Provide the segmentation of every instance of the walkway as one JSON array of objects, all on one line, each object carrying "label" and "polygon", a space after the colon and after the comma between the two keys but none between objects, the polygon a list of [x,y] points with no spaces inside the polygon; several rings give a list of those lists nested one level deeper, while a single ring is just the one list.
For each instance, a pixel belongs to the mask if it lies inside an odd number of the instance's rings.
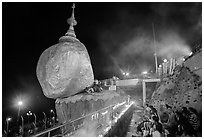
[{"label": "walkway", "polygon": [[143,108],[138,106],[136,106],[136,108],[134,112],[133,113],[132,119],[130,124],[129,127],[129,131],[127,133],[126,137],[140,137],[140,135],[136,134],[136,130],[137,126],[139,123],[140,122],[142,121]]}]

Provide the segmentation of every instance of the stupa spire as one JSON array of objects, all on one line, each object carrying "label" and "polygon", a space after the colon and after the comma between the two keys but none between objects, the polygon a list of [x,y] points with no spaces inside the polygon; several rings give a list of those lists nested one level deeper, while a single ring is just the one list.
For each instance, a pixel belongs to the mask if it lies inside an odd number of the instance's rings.
[{"label": "stupa spire", "polygon": [[68,32],[67,30],[66,36],[71,36],[76,37],[74,30],[74,26],[77,25],[77,21],[75,20],[74,11],[75,7],[75,3],[73,3],[72,10],[72,14],[70,18],[69,17],[67,21],[70,26]]}]

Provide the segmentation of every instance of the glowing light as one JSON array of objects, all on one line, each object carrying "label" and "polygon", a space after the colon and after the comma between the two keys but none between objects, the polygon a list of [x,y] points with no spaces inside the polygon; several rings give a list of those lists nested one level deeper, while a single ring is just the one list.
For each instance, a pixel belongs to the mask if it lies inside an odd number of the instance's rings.
[{"label": "glowing light", "polygon": [[129,76],[129,73],[127,71],[126,76]]},{"label": "glowing light", "polygon": [[193,53],[194,52],[190,52],[189,56],[191,56]]},{"label": "glowing light", "polygon": [[116,104],[113,108],[114,109],[115,109],[120,106],[124,105],[126,102],[125,100],[124,102]]},{"label": "glowing light", "polygon": [[126,75],[125,71],[124,73],[123,71],[123,75]]},{"label": "glowing light", "polygon": [[9,117],[5,120],[10,121],[11,121],[11,118]]},{"label": "glowing light", "polygon": [[105,127],[104,131],[107,132],[111,129],[111,126],[110,126],[106,128]]},{"label": "glowing light", "polygon": [[20,106],[24,103],[22,101],[18,101],[18,105]]},{"label": "glowing light", "polygon": [[104,115],[109,112],[107,111],[104,112],[100,114]]},{"label": "glowing light", "polygon": [[120,119],[123,114],[133,105],[133,103],[132,101],[129,105],[125,105],[125,109],[120,113],[118,117],[115,118],[114,122],[116,123],[118,119]]},{"label": "glowing light", "polygon": [[167,62],[167,59],[164,59],[163,62]]},{"label": "glowing light", "polygon": [[33,115],[32,114],[32,112],[30,110],[27,114],[26,112],[27,116]]},{"label": "glowing light", "polygon": [[159,65],[160,69],[162,66],[163,65]]},{"label": "glowing light", "polygon": [[145,75],[149,72],[145,71],[141,73],[143,74],[144,75]]}]

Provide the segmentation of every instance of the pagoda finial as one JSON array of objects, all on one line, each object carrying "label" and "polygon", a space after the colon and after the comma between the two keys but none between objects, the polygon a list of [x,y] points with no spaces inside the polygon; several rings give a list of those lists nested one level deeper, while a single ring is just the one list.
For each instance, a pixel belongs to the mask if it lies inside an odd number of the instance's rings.
[{"label": "pagoda finial", "polygon": [[67,31],[66,35],[70,35],[76,37],[74,30],[74,26],[77,25],[77,21],[75,20],[74,13],[75,3],[73,3],[72,10],[72,15],[67,21],[70,26],[68,32]]}]

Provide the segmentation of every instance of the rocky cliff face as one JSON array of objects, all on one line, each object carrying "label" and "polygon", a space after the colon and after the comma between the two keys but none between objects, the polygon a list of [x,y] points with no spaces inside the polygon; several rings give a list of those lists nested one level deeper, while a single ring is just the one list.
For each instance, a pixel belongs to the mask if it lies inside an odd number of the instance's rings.
[{"label": "rocky cliff face", "polygon": [[[163,79],[161,83],[159,84],[157,89],[154,92],[149,103],[149,104],[154,106],[158,111],[158,112],[161,116],[163,112],[167,112],[171,115],[172,114],[173,116],[173,112],[178,111],[179,111],[184,107],[188,108],[191,107],[197,110],[198,113],[202,113],[202,52],[197,52],[186,60],[181,66],[177,66],[174,71],[173,75]],[[171,110],[166,107],[166,105],[170,106]]]}]

